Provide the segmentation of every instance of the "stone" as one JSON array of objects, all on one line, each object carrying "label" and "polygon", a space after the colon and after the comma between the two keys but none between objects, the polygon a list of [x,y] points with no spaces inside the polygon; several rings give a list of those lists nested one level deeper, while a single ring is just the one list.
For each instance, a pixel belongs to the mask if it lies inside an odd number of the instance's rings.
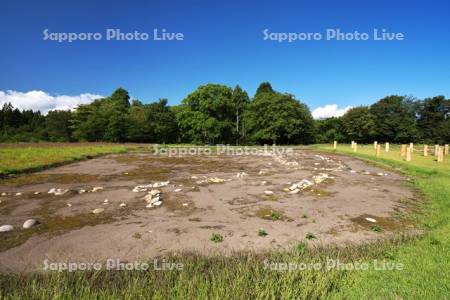
[{"label": "stone", "polygon": [[163,182],[157,182],[153,184],[153,187],[156,188],[166,186],[170,183],[170,181],[167,181]]},{"label": "stone", "polygon": [[273,191],[267,190],[263,192],[267,195],[272,195],[275,193]]},{"label": "stone", "polygon": [[183,190],[180,188],[178,188],[173,191],[175,192],[180,192]]},{"label": "stone", "polygon": [[298,184],[297,184],[300,189],[302,190],[307,188],[313,185],[314,185],[314,183],[306,179],[301,180]]},{"label": "stone", "polygon": [[237,178],[241,178],[249,175],[245,172],[238,172],[236,176]]},{"label": "stone", "polygon": [[39,221],[38,221],[34,219],[29,219],[24,222],[22,227],[25,229],[28,229],[32,227],[40,224]]},{"label": "stone", "polygon": [[106,198],[104,201],[104,204],[108,204],[109,202],[108,198],[107,200]]},{"label": "stone", "polygon": [[124,203],[122,203],[118,206],[122,207],[126,207],[126,204]]},{"label": "stone", "polygon": [[86,192],[86,190],[82,189],[77,192],[80,194],[82,194]]},{"label": "stone", "polygon": [[71,203],[67,203],[68,208],[69,207],[72,207],[72,204]]},{"label": "stone", "polygon": [[40,194],[40,192],[34,192],[34,195],[36,195]]},{"label": "stone", "polygon": [[370,222],[374,223],[378,222],[376,220],[372,218],[366,217],[365,219]]},{"label": "stone", "polygon": [[104,189],[102,188],[104,187],[102,187],[96,186],[98,187],[93,187],[92,192],[96,192]]},{"label": "stone", "polygon": [[154,202],[153,205],[156,206],[160,206],[162,203],[162,201],[156,201],[158,202]]},{"label": "stone", "polygon": [[3,192],[2,191],[1,196],[7,196],[7,193],[5,192]]},{"label": "stone", "polygon": [[184,203],[182,204],[184,207],[188,206],[188,203]]},{"label": "stone", "polygon": [[13,230],[15,228],[11,225],[3,225],[1,226],[0,227],[0,232],[8,232]]},{"label": "stone", "polygon": [[289,192],[289,194],[296,194],[300,192],[300,189],[296,188],[298,189],[295,189]]},{"label": "stone", "polygon": [[152,190],[147,194],[154,196],[161,194],[161,191],[156,189]]},{"label": "stone", "polygon": [[263,181],[262,180],[261,185],[263,185],[263,186],[267,184],[267,181]]},{"label": "stone", "polygon": [[14,195],[17,196],[21,196],[23,194],[20,192],[18,192]]},{"label": "stone", "polygon": [[52,194],[56,196],[58,196],[63,195],[69,191],[68,189],[54,188],[53,188],[48,191],[48,194]]},{"label": "stone", "polygon": [[95,214],[99,214],[103,212],[105,210],[102,208],[97,208],[93,210],[92,213]]}]

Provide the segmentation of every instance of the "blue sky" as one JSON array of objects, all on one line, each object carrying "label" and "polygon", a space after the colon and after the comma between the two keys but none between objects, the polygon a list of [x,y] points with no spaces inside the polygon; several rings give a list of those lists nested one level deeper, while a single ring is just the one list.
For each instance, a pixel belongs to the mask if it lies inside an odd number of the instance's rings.
[{"label": "blue sky", "polygon": [[[17,92],[42,91],[50,95],[77,95],[85,93],[108,95],[117,87],[122,86],[134,97],[148,103],[161,98],[168,98],[170,104],[177,104],[200,84],[219,83],[231,86],[239,84],[252,95],[261,81],[270,81],[276,90],[292,93],[312,109],[328,104],[336,104],[341,107],[369,104],[389,94],[407,94],[421,98],[441,94],[450,96],[450,33],[450,3],[446,1],[198,1],[35,1],[7,0],[1,2],[0,34],[2,43],[0,49],[0,91],[12,90]],[[263,30],[268,28],[270,32],[323,32],[328,28],[339,28],[345,32],[370,32],[375,28],[406,34],[404,41],[298,41],[290,43],[263,40]],[[154,28],[184,33],[184,41],[79,41],[61,43],[43,40],[43,31],[46,27],[51,32],[99,32],[104,34],[106,28],[117,28],[124,32],[136,31],[152,33]]]}]

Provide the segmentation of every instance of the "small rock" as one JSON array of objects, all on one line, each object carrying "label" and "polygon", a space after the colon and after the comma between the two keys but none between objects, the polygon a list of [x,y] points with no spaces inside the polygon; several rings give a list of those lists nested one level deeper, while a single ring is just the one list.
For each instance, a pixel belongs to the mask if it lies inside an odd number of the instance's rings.
[{"label": "small rock", "polygon": [[19,196],[23,195],[22,194],[21,192],[18,192],[14,195]]},{"label": "small rock", "polygon": [[245,172],[238,172],[236,176],[237,178],[241,178],[249,175]]},{"label": "small rock", "polygon": [[48,194],[53,194],[57,196],[63,195],[69,191],[68,189],[54,188],[53,188],[48,191]]},{"label": "small rock", "polygon": [[161,194],[161,191],[156,189],[155,190],[151,190],[148,194],[152,196],[155,196]]},{"label": "small rock", "polygon": [[23,227],[24,229],[28,229],[32,227],[40,224],[39,221],[38,221],[34,219],[29,219],[24,222]]},{"label": "small rock", "polygon": [[198,177],[196,176],[191,176],[191,179],[198,179]]},{"label": "small rock", "polygon": [[175,188],[174,192],[179,192],[183,190],[180,188],[176,189]]},{"label": "small rock", "polygon": [[71,203],[67,203],[68,208],[69,207],[72,207],[72,204]]},{"label": "small rock", "polygon": [[106,199],[104,201],[105,204],[109,203],[109,201],[110,200]]},{"label": "small rock", "polygon": [[97,214],[101,213],[105,210],[102,208],[97,208],[93,210],[92,213]]},{"label": "small rock", "polygon": [[267,195],[272,195],[275,193],[273,191],[267,190],[263,192]]},{"label": "small rock", "polygon": [[162,204],[162,201],[158,201],[153,203],[154,206],[158,206]]},{"label": "small rock", "polygon": [[11,225],[2,225],[4,226],[0,226],[0,232],[6,232],[11,231],[15,228]]},{"label": "small rock", "polygon": [[262,180],[261,185],[263,185],[263,186],[267,184],[267,181],[263,181]]},{"label": "small rock", "polygon": [[370,222],[374,223],[378,222],[376,220],[372,218],[366,217],[365,219]]},{"label": "small rock", "polygon": [[82,194],[86,192],[86,190],[82,189],[77,192],[80,194]]},{"label": "small rock", "polygon": [[122,203],[118,206],[122,207],[126,207],[126,204],[124,203]]},{"label": "small rock", "polygon": [[40,192],[34,192],[34,195],[36,195],[40,194]]},{"label": "small rock", "polygon": [[167,181],[163,182],[157,182],[153,184],[153,187],[156,188],[166,186],[170,183],[170,181]]},{"label": "small rock", "polygon": [[103,188],[103,187],[96,186],[98,187],[94,187],[92,190],[92,192],[96,192],[104,189]]},{"label": "small rock", "polygon": [[2,191],[1,196],[7,196],[7,193],[5,192],[3,192]]},{"label": "small rock", "polygon": [[298,189],[295,189],[289,192],[289,194],[296,194],[300,192],[300,189],[296,188]]},{"label": "small rock", "polygon": [[184,203],[181,205],[185,206],[188,206],[188,203]]}]

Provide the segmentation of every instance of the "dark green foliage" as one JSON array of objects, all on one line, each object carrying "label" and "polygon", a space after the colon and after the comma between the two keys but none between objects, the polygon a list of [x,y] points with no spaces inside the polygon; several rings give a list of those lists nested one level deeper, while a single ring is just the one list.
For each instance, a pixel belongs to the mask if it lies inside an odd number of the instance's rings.
[{"label": "dark green foliage", "polygon": [[308,107],[295,99],[291,95],[274,92],[263,92],[259,91],[249,106],[245,119],[245,125],[249,140],[254,143],[259,144],[305,144],[314,142],[314,122]]},{"label": "dark green foliage", "polygon": [[360,106],[361,107],[352,108],[342,117],[343,131],[346,136],[348,140],[353,140],[359,143],[369,143],[372,141],[375,134],[375,122],[373,117],[370,113],[368,107]]},{"label": "dark green foliage", "polygon": [[417,124],[420,129],[422,141],[429,143],[437,143],[441,144],[450,142],[450,99],[446,100],[444,96],[438,96],[436,97],[430,98],[420,101],[418,111],[418,119]]},{"label": "dark green foliage", "polygon": [[374,130],[374,139],[375,139],[381,142],[406,143],[417,140],[418,132],[417,133],[415,113],[413,104],[413,100],[402,96],[393,95],[381,99],[370,107],[370,113],[373,117],[375,127]]},{"label": "dark green foliage", "polygon": [[129,92],[122,88],[117,88],[109,97],[98,99],[87,105],[81,105],[74,111],[51,111],[45,116],[38,111],[20,110],[5,102],[0,111],[0,142],[18,142],[49,141],[56,142],[79,141],[137,142],[154,143],[175,143],[180,142],[202,144],[298,144],[344,142],[372,143],[373,141],[397,143],[419,142],[445,144],[450,142],[450,100],[442,96],[418,100],[409,97],[393,95],[385,97],[369,107],[365,106],[356,107],[350,110],[343,116],[314,121],[308,107],[296,99],[293,95],[280,93],[274,90],[269,82],[262,82],[258,88],[253,99],[238,85],[233,89],[225,85],[209,84],[200,87],[185,98],[179,106],[169,106],[167,99],[161,99],[157,102],[146,104],[138,100],[130,100]]},{"label": "dark green foliage", "polygon": [[331,117],[326,119],[318,120],[315,122],[316,130],[316,143],[331,143],[334,141],[343,142],[347,141],[346,135],[345,135],[344,131],[342,118]]}]

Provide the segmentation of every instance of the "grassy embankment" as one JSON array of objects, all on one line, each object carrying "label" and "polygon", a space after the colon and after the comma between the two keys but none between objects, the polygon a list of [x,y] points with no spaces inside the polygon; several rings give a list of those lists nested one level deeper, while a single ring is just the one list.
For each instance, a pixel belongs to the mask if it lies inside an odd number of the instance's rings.
[{"label": "grassy embankment", "polygon": [[109,153],[121,153],[126,152],[129,146],[118,144],[96,143],[87,143],[71,144],[67,143],[57,144],[53,143],[31,144],[0,144],[0,177],[7,175],[34,171],[74,161]]},{"label": "grassy embankment", "polygon": [[[400,159],[398,146],[391,146],[391,153],[382,153],[381,158],[376,158],[372,145],[359,147],[358,153],[354,154],[348,145],[339,146],[337,151],[326,145],[317,145],[314,149],[354,155],[394,168],[400,169],[407,175],[412,177],[414,186],[421,190],[426,200],[425,206],[415,216],[420,227],[425,229],[425,236],[418,238],[410,238],[400,237],[395,239],[358,247],[313,249],[305,246],[306,239],[291,251],[275,252],[260,254],[238,253],[229,257],[209,257],[185,254],[169,257],[166,261],[184,263],[184,269],[180,271],[174,270],[166,271],[154,270],[151,266],[150,271],[127,271],[113,272],[109,271],[15,275],[0,275],[0,298],[33,299],[47,299],[51,298],[66,299],[110,299],[114,298],[129,299],[178,299],[182,298],[193,299],[244,299],[310,299],[325,298],[368,299],[448,299],[450,292],[450,189],[450,157],[446,157],[446,162],[438,165],[432,157],[425,158],[416,152],[411,162],[405,162]],[[328,258],[337,259],[343,262],[368,262],[370,267],[375,259],[392,264],[399,263],[405,267],[400,271],[378,271],[371,267],[368,271],[312,270],[281,272],[264,269],[264,261],[310,265],[316,263],[325,266]]]}]

